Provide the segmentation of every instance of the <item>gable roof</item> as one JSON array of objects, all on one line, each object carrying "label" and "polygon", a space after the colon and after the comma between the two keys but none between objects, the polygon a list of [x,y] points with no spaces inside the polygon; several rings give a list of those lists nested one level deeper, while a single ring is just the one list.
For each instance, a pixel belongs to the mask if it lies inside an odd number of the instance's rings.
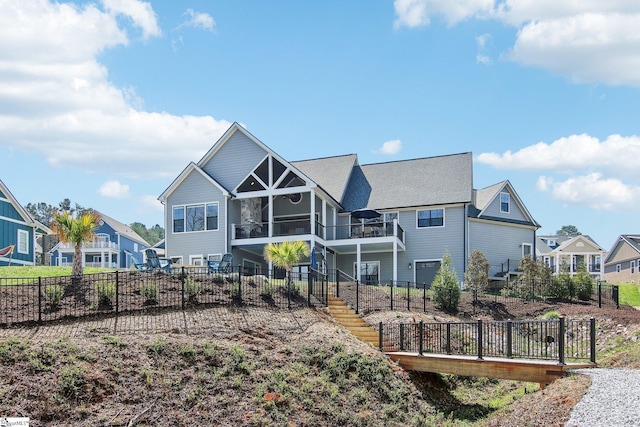
[{"label": "gable roof", "polygon": [[335,200],[342,204],[351,174],[358,162],[356,153],[346,155],[321,158],[289,162],[304,174],[309,177],[314,181]]},{"label": "gable roof", "polygon": [[139,235],[132,229],[128,226],[100,212],[96,211],[96,213],[100,215],[101,219],[114,229],[117,234],[127,237],[131,240],[149,247],[149,243],[147,242]]},{"label": "gable roof", "polygon": [[23,206],[19,203],[15,197],[4,183],[0,179],[0,189],[2,194],[4,194],[7,199],[12,205],[27,224],[31,226],[36,226],[35,220],[33,218]]},{"label": "gable roof", "polygon": [[343,204],[346,212],[364,208],[377,209],[391,209],[409,207],[429,206],[471,202],[472,192],[472,153],[457,154],[355,166],[348,185]]},{"label": "gable roof", "polygon": [[[488,219],[521,224],[532,225],[539,228],[540,224],[536,221],[528,210],[511,184],[508,180],[506,180],[499,183],[475,191],[475,210],[470,210],[470,217],[480,218],[484,217]],[[500,194],[500,193],[506,191],[510,194],[519,208],[522,212],[527,221],[515,220],[506,218],[486,217],[485,214],[486,210]]]},{"label": "gable roof", "polygon": [[640,254],[640,235],[634,234],[628,234],[626,235],[620,235],[608,253],[604,261],[606,265],[606,263],[610,262],[610,257],[614,255],[616,251],[615,251],[618,246],[624,243],[626,243],[630,248],[634,250]]},{"label": "gable roof", "polygon": [[192,172],[196,172],[200,174],[208,181],[222,192],[222,194],[226,196],[230,196],[230,192],[222,186],[193,162],[190,162],[183,170],[165,190],[158,198],[163,204],[169,195],[183,182],[185,178],[189,176]]}]

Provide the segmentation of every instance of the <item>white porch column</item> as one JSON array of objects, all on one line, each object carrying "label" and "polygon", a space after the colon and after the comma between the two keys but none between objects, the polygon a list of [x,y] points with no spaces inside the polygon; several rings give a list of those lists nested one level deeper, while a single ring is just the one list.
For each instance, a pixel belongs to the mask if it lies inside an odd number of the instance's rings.
[{"label": "white porch column", "polygon": [[273,237],[273,230],[274,214],[273,209],[275,200],[275,196],[271,195],[269,197],[268,222],[268,237]]},{"label": "white porch column", "polygon": [[326,240],[327,226],[326,228],[327,220],[326,222],[327,212],[327,205],[326,200],[322,199],[322,211],[321,222],[323,226],[323,232],[321,237]]},{"label": "white porch column", "polygon": [[103,269],[105,267],[104,262],[105,264],[105,252],[103,251],[101,251],[101,261],[100,265]]},{"label": "white porch column", "polygon": [[316,223],[315,218],[316,206],[316,202],[315,193],[312,189],[310,192],[310,211],[311,209],[310,217],[311,215],[310,221],[311,225],[310,229],[311,235],[315,235],[316,233]]},{"label": "white porch column", "polygon": [[393,239],[393,275],[392,279],[394,283],[396,283],[398,279],[398,255],[397,250],[398,246],[397,243],[397,239]]}]

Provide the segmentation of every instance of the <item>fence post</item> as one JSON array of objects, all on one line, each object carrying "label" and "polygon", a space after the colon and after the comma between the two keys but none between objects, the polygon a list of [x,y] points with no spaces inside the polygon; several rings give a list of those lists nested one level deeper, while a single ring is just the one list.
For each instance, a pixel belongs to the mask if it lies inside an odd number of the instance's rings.
[{"label": "fence post", "polygon": [[619,299],[619,286],[617,285],[612,285],[612,295],[613,299],[616,304],[616,308],[618,309],[620,308]]},{"label": "fence post", "polygon": [[184,309],[185,303],[185,269],[183,265],[181,268],[180,280],[181,282],[181,308]]},{"label": "fence post", "polygon": [[565,327],[565,317],[561,316],[559,319],[559,331],[558,342],[559,362],[560,366],[565,364]]},{"label": "fence post", "polygon": [[507,348],[506,350],[507,358],[512,358],[513,354],[512,349],[512,323],[511,319],[508,319],[506,325],[507,325],[506,338],[506,342]]},{"label": "fence post", "polygon": [[359,314],[359,280],[356,279],[356,308],[355,310],[356,314]]},{"label": "fence post", "polygon": [[407,311],[410,311],[410,283],[411,282],[407,281]]},{"label": "fence post", "polygon": [[423,353],[423,322],[424,321],[420,320],[419,325],[419,355],[422,355]]},{"label": "fence post", "polygon": [[310,271],[307,275],[307,307],[311,307],[311,298],[312,290],[313,282],[312,284],[313,277],[313,273]]},{"label": "fence post", "polygon": [[590,359],[591,363],[596,363],[596,327],[595,318],[591,317],[590,320]]},{"label": "fence post", "polygon": [[451,325],[449,321],[447,321],[446,326],[446,352],[447,354],[451,354]]},{"label": "fence post", "polygon": [[41,320],[42,308],[42,288],[41,277],[38,277],[38,322],[40,325],[42,318]]},{"label": "fence post", "polygon": [[338,269],[336,269],[336,297],[339,298],[340,296],[339,290],[340,280],[340,270]]},{"label": "fence post", "polygon": [[383,323],[381,320],[379,323],[379,350],[382,351],[383,349]]},{"label": "fence post", "polygon": [[117,316],[119,312],[119,271],[116,271],[115,274],[116,275],[115,280],[116,293],[115,296],[115,312]]},{"label": "fence post", "polygon": [[423,286],[423,312],[426,312],[426,283],[424,283]]},{"label": "fence post", "polygon": [[393,301],[393,284],[390,284],[390,309],[392,312],[394,308],[392,307],[394,306]]},{"label": "fence post", "polygon": [[598,299],[598,307],[601,308],[602,308],[602,287],[601,282],[599,279],[597,283]]},{"label": "fence post", "polygon": [[[242,295],[242,276],[243,278],[242,266],[240,263],[238,266],[238,294],[239,302],[241,305],[243,300]],[[232,267],[232,271],[233,273],[233,269]]]},{"label": "fence post", "polygon": [[482,346],[483,338],[483,323],[482,319],[478,319],[477,326],[477,347],[478,359],[481,360],[483,359],[483,350]]},{"label": "fence post", "polygon": [[405,325],[404,323],[400,323],[400,351],[404,351],[404,347],[405,329]]},{"label": "fence post", "polygon": [[291,272],[287,271],[285,277],[286,277],[287,287],[287,306],[289,310],[291,307],[291,280],[292,282]]}]

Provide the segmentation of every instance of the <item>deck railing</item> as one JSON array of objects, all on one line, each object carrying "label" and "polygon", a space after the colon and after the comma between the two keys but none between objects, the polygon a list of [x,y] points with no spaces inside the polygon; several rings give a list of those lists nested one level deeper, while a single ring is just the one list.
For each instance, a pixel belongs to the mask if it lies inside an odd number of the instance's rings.
[{"label": "deck railing", "polygon": [[560,365],[570,361],[589,361],[594,364],[596,360],[595,342],[596,338],[595,319],[583,320],[569,320],[561,317],[553,320],[493,321],[430,323],[425,322],[403,323],[378,323],[377,328],[379,335],[379,347],[381,351],[392,351],[470,356],[475,356],[479,359],[486,357],[497,357],[515,359],[528,359],[557,360]]}]

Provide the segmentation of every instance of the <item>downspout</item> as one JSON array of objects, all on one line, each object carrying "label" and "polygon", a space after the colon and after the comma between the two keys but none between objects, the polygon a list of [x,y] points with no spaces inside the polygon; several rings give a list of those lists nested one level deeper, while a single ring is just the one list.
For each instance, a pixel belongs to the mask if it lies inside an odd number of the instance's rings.
[{"label": "downspout", "polygon": [[467,227],[468,219],[468,205],[466,202],[464,205],[464,210],[463,233],[463,252],[464,256],[463,265],[463,275],[467,272],[468,248],[468,225]]}]

